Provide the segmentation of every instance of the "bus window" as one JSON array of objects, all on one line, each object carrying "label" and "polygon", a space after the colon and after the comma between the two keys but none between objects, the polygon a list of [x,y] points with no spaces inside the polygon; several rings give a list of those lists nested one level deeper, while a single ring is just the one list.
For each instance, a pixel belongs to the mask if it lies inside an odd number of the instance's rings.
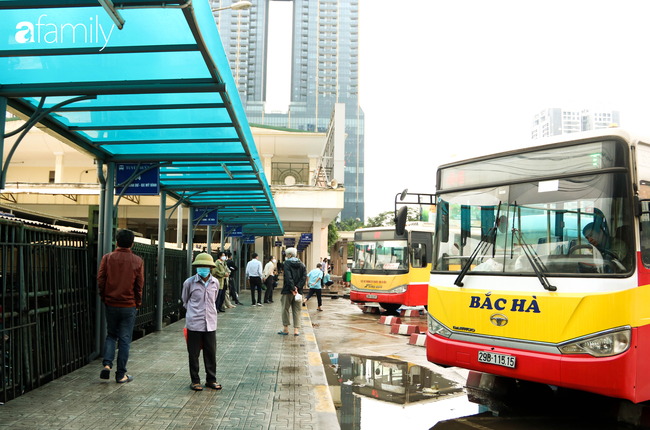
[{"label": "bus window", "polygon": [[641,185],[639,189],[639,193],[641,200],[642,210],[642,214],[640,218],[640,237],[641,257],[643,264],[646,268],[650,268],[650,181],[641,181]]}]

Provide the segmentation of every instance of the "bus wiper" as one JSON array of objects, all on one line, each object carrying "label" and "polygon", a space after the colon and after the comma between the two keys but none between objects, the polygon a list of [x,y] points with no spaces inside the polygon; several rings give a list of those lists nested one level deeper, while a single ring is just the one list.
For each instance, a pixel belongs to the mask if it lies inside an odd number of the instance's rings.
[{"label": "bus wiper", "polygon": [[[499,218],[501,202],[500,200],[497,212],[495,223],[481,239],[458,276],[453,283],[459,287],[463,287],[465,285],[461,282],[465,276],[469,271],[473,262],[479,253],[480,251],[484,256],[490,244],[491,246],[496,247],[497,225]],[[494,251],[493,256],[494,258]]]},{"label": "bus wiper", "polygon": [[543,288],[549,291],[558,291],[555,286],[551,285],[544,273],[547,269],[537,253],[531,246],[526,243],[520,230],[513,227],[512,229],[513,237],[516,233],[519,242],[528,260]]},{"label": "bus wiper", "polygon": [[481,238],[479,243],[472,254],[470,256],[465,265],[458,276],[454,282],[454,285],[461,287],[465,285],[461,282],[465,276],[469,271],[471,265],[476,258],[478,254],[485,255],[486,252],[490,245],[494,246],[494,240],[486,240],[490,238],[495,240],[496,236],[496,228],[490,228],[485,236]]}]

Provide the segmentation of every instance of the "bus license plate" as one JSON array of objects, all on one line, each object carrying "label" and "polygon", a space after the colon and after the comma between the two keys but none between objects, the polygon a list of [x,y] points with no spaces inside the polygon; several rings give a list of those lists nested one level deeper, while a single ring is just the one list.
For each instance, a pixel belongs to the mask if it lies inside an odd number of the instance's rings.
[{"label": "bus license plate", "polygon": [[492,364],[511,368],[515,368],[516,358],[515,356],[507,355],[496,353],[484,351],[478,351],[478,361],[484,363]]},{"label": "bus license plate", "polygon": [[367,294],[366,297],[368,299],[377,299],[377,295],[369,294]]}]

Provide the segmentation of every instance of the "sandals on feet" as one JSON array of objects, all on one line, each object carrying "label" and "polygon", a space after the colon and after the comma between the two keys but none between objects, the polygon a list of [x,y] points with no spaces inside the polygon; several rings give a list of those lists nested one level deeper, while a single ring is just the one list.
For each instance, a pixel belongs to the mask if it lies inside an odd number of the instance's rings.
[{"label": "sandals on feet", "polygon": [[203,389],[203,388],[200,383],[195,383],[197,384],[191,384],[190,387],[192,390],[197,391],[202,391]]},{"label": "sandals on feet", "polygon": [[100,375],[100,379],[108,380],[110,377],[110,369],[107,369],[105,368],[101,370]]},{"label": "sandals on feet", "polygon": [[206,383],[205,387],[211,388],[215,390],[221,390],[222,388],[222,386],[221,385],[216,383],[217,382],[212,382],[214,383]]},{"label": "sandals on feet", "polygon": [[288,332],[280,331],[277,333],[280,335],[288,336],[286,335],[290,334]]}]

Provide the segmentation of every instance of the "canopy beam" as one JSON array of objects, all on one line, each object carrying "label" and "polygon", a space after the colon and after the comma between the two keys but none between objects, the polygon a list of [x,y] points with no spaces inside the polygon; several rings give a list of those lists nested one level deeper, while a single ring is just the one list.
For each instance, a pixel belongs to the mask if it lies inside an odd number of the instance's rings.
[{"label": "canopy beam", "polygon": [[82,94],[100,95],[135,94],[195,93],[218,93],[222,94],[226,92],[226,86],[222,83],[215,83],[208,79],[188,79],[184,80],[151,80],[129,81],[100,81],[67,83],[53,82],[47,82],[35,84],[10,84],[0,86],[0,96],[9,98],[24,97],[65,96],[72,96]]}]

